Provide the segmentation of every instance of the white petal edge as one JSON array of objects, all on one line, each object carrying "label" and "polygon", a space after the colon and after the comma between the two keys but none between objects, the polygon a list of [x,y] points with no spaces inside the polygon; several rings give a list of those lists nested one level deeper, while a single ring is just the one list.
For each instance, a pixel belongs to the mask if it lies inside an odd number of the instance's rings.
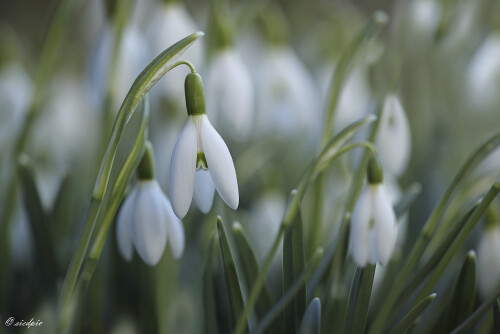
[{"label": "white petal edge", "polygon": [[152,266],[157,264],[162,256],[166,245],[167,237],[167,220],[164,198],[165,196],[156,181],[148,181],[139,183],[139,194],[137,197],[137,203],[132,226],[133,234],[132,238],[138,253],[145,263]]},{"label": "white petal edge", "polygon": [[371,212],[371,203],[369,193],[366,189],[360,196],[353,211],[351,223],[350,240],[350,247],[351,253],[355,261],[360,267],[364,267],[369,259],[369,227]]},{"label": "white petal edge", "polygon": [[185,245],[185,237],[184,228],[182,222],[175,214],[172,208],[170,201],[164,196],[164,205],[166,214],[168,230],[168,238],[174,259],[179,259],[182,255],[184,251]]},{"label": "white petal edge", "polygon": [[397,232],[396,217],[389,198],[386,194],[383,185],[372,186],[374,198],[373,205],[373,212],[374,226],[377,235],[376,239],[378,255],[378,260],[382,265],[386,265],[389,261],[394,251],[397,239]]},{"label": "white petal edge", "polygon": [[193,122],[192,117],[188,117],[186,124],[181,133],[175,145],[171,158],[169,174],[169,193],[172,204],[172,208],[177,216],[182,219],[186,214],[189,209],[192,200],[194,187],[196,166],[197,148],[196,130]]},{"label": "white petal edge", "polygon": [[131,262],[133,255],[133,245],[131,233],[131,226],[135,208],[137,198],[138,190],[139,189],[135,188],[128,196],[123,204],[121,208],[117,219],[116,232],[117,243],[118,249],[121,255],[126,261]]},{"label": "white petal edge", "polygon": [[205,214],[209,212],[212,206],[215,192],[215,187],[211,176],[209,171],[205,170],[199,170],[195,172],[195,177],[194,192],[193,197],[197,205],[200,209]]},{"label": "white petal edge", "polygon": [[207,160],[208,168],[214,184],[219,194],[226,204],[233,209],[236,210],[239,204],[239,194],[236,174],[233,161],[229,151],[224,141],[210,123],[206,115],[203,115],[201,127],[201,138],[206,160]]}]

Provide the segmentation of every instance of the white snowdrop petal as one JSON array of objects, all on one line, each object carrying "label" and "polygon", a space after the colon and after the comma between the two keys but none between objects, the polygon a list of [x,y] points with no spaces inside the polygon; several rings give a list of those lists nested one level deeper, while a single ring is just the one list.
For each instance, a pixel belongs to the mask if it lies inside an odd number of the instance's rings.
[{"label": "white snowdrop petal", "polygon": [[184,228],[182,222],[175,214],[172,208],[170,201],[164,196],[164,205],[166,214],[168,230],[168,238],[174,259],[179,259],[182,255],[184,251],[185,245],[185,237]]},{"label": "white snowdrop petal", "polygon": [[378,261],[384,265],[388,263],[391,257],[395,247],[397,239],[397,232],[396,217],[392,206],[390,200],[386,194],[382,185],[376,185],[372,187],[374,199],[373,206],[373,213],[374,225],[377,235],[377,239]]},{"label": "white snowdrop petal", "polygon": [[167,219],[164,204],[164,196],[156,181],[146,181],[139,184],[139,193],[137,197],[137,201],[132,228],[133,232],[133,240],[137,251],[145,263],[149,265],[154,265],[158,263],[162,256],[167,240]]},{"label": "white snowdrop petal", "polygon": [[116,231],[117,243],[118,249],[120,253],[125,260],[131,262],[133,255],[133,247],[131,226],[134,214],[138,191],[136,187],[128,196],[124,202],[120,210],[117,220]]},{"label": "white snowdrop petal", "polygon": [[478,289],[480,294],[483,298],[487,298],[493,294],[500,283],[500,259],[498,255],[500,252],[500,229],[496,226],[494,229],[485,231],[480,241],[478,249],[477,265],[478,281]]},{"label": "white snowdrop petal", "polygon": [[249,135],[253,125],[254,95],[253,85],[251,76],[247,68],[237,53],[231,49],[226,49],[216,54],[209,70],[207,85],[207,113],[219,128],[236,140],[244,141]]},{"label": "white snowdrop petal", "polygon": [[360,196],[354,209],[351,222],[350,245],[351,252],[354,259],[359,266],[364,267],[369,259],[369,230],[371,207],[371,203],[369,193],[365,190]]},{"label": "white snowdrop petal", "polygon": [[224,141],[210,123],[206,115],[202,115],[203,118],[201,128],[201,138],[206,160],[207,160],[208,168],[214,184],[224,202],[233,209],[236,210],[239,203],[239,195],[236,174],[232,158],[228,149]]},{"label": "white snowdrop petal", "polygon": [[215,191],[215,187],[211,176],[209,171],[199,169],[201,170],[196,171],[195,175],[194,192],[193,197],[197,205],[203,213],[208,213],[212,207]]},{"label": "white snowdrop petal", "polygon": [[403,174],[407,167],[409,161],[411,150],[411,133],[409,123],[404,110],[398,98],[394,95],[389,95],[385,101],[384,108],[382,115],[379,131],[377,132],[376,145],[379,150],[379,154],[383,164],[390,172],[396,176]]},{"label": "white snowdrop petal", "polygon": [[173,209],[176,215],[182,219],[186,214],[192,201],[195,178],[197,147],[196,130],[193,122],[192,117],[188,117],[187,122],[180,135],[177,141],[173,151],[170,164],[169,179],[169,193]]}]

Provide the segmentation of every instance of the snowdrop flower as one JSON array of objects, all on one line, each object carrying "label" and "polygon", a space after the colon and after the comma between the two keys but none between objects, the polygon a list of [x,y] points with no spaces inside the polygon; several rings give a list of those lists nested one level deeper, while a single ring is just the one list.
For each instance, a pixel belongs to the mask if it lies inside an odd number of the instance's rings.
[{"label": "snowdrop flower", "polygon": [[169,192],[175,214],[181,219],[185,216],[190,206],[193,197],[201,209],[206,212],[211,208],[213,198],[215,188],[225,203],[233,209],[237,209],[239,201],[238,185],[234,165],[229,151],[224,141],[211,124],[207,117],[205,109],[205,98],[202,80],[200,75],[193,72],[186,77],[185,86],[186,105],[188,114],[188,119],[177,141],[172,154],[169,176]]},{"label": "snowdrop flower", "polygon": [[437,28],[439,21],[441,9],[439,2],[434,0],[418,0],[412,2],[409,9],[410,21],[412,27],[416,33],[423,37],[431,37],[434,32]]},{"label": "snowdrop flower", "polygon": [[[197,25],[187,11],[183,4],[179,2],[169,3],[162,1],[158,3],[150,20],[147,33],[148,38],[151,42],[151,46],[155,56],[159,54],[170,46],[186,36],[196,32],[199,30]],[[182,94],[182,87],[177,84],[183,80],[187,73],[183,67],[178,67],[174,69],[157,84],[158,88],[152,90],[152,94],[162,95],[173,101],[178,101],[177,97]],[[196,64],[202,64],[204,57],[203,43],[196,43],[184,53],[185,58]]]},{"label": "snowdrop flower", "polygon": [[500,254],[500,223],[497,221],[492,222],[491,220],[489,223],[487,217],[487,223],[479,242],[477,262],[478,289],[481,296],[485,299],[492,295],[496,290],[500,283],[500,259],[498,255]]},{"label": "snowdrop flower", "polygon": [[375,142],[383,166],[392,174],[397,177],[401,176],[406,170],[410,158],[411,148],[411,135],[409,123],[404,110],[397,96],[393,94],[386,97],[380,121],[380,125]]},{"label": "snowdrop flower", "polygon": [[254,95],[252,79],[250,73],[237,52],[231,47],[226,47],[215,54],[213,59],[208,68],[207,91],[208,113],[213,121],[217,124],[230,136],[236,140],[242,141],[248,138],[253,124]]},{"label": "snowdrop flower", "polygon": [[498,90],[500,86],[500,34],[496,33],[492,33],[485,40],[473,56],[467,69],[467,81],[472,101],[479,106],[484,108],[493,105],[498,99]]},{"label": "snowdrop flower", "polygon": [[112,110],[117,112],[122,102],[136,78],[147,65],[150,59],[150,51],[148,43],[138,28],[134,25],[130,25],[125,28],[122,34],[118,59],[111,59],[114,42],[116,34],[112,26],[107,25],[104,30],[93,51],[89,66],[89,77],[88,84],[92,93],[93,101],[98,107],[102,106],[105,97],[106,87],[108,84],[109,69],[111,68],[111,61],[118,62],[112,88],[113,101]]},{"label": "snowdrop flower", "polygon": [[319,98],[318,90],[311,75],[293,51],[288,47],[274,45],[264,57],[262,65],[259,72],[257,88],[257,102],[258,118],[257,122],[260,129],[266,132],[278,133],[285,136],[300,131],[312,133],[319,128],[319,121],[322,116],[318,113],[320,109],[318,104]]},{"label": "snowdrop flower", "polygon": [[380,165],[376,160],[372,159],[368,166],[368,185],[359,198],[353,212],[351,224],[350,237],[350,249],[355,261],[360,267],[364,267],[367,263],[374,264],[378,262],[383,265],[387,264],[391,257],[395,247],[397,238],[397,232],[396,217],[389,198],[386,193],[383,183],[383,173]]},{"label": "snowdrop flower", "polygon": [[33,85],[31,79],[21,65],[17,64],[11,64],[1,70],[0,75],[0,151],[5,144],[10,142],[10,139],[18,132],[26,113],[33,94]]},{"label": "snowdrop flower", "polygon": [[185,237],[182,223],[173,212],[170,202],[165,195],[154,177],[154,167],[152,145],[148,145],[138,169],[138,183],[126,199],[118,215],[116,232],[118,248],[124,259],[131,262],[134,247],[145,263],[152,266],[157,264],[161,258],[167,242],[167,235],[174,258],[179,259],[184,251]]}]

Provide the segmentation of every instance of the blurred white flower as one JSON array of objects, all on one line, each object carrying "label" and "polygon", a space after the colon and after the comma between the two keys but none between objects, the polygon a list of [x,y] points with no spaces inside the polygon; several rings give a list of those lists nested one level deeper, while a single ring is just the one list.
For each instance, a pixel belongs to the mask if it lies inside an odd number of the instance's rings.
[{"label": "blurred white flower", "polygon": [[[169,176],[169,192],[172,202],[174,211],[179,218],[184,218],[190,206],[195,188],[197,192],[195,199],[202,210],[207,211],[210,193],[213,199],[213,193],[210,189],[214,186],[226,204],[233,209],[237,209],[239,202],[239,195],[235,169],[231,155],[224,141],[211,124],[206,115],[190,115],[178,139],[172,154]],[[207,179],[208,174],[195,176],[195,173],[203,173],[201,169],[207,169],[210,173]],[[198,183],[203,182],[202,184],[195,186],[195,179]],[[199,194],[200,190],[205,194]]]},{"label": "blurred white flower", "polygon": [[31,79],[23,68],[18,64],[11,64],[1,70],[0,75],[0,151],[17,134],[23,121],[32,98],[33,90],[33,85]]},{"label": "blurred white flower", "polygon": [[490,107],[499,100],[498,95],[498,91],[500,87],[500,34],[496,33],[491,33],[485,40],[475,53],[470,62],[467,69],[467,81],[471,99],[478,106],[484,108]]},{"label": "blurred white flower", "polygon": [[401,176],[406,170],[410,158],[411,150],[411,133],[409,123],[404,110],[397,96],[392,94],[386,97],[380,121],[380,124],[375,142],[381,160],[384,167],[392,174],[397,177]]},{"label": "blurred white flower", "polygon": [[[166,3],[162,2],[157,2],[157,6],[154,11],[153,15],[150,19],[147,34],[148,38],[151,42],[152,51],[155,57],[172,45],[183,38],[199,30],[197,25],[191,17],[182,3]],[[183,95],[183,86],[180,84],[188,73],[188,69],[182,66],[178,66],[172,70],[161,80],[153,88],[151,92],[153,96],[165,96],[173,101],[182,101],[178,97]],[[187,59],[194,64],[199,69],[202,67],[204,52],[202,40],[198,42],[183,53],[183,58]]]},{"label": "blurred white flower", "polygon": [[411,2],[408,11],[408,13],[412,27],[417,34],[422,37],[430,38],[435,31],[438,25],[440,16],[441,9],[439,1],[433,0],[417,0]]},{"label": "blurred white flower", "polygon": [[[360,119],[365,115],[370,104],[371,94],[367,79],[367,75],[365,67],[360,65],[355,68],[349,75],[341,90],[338,103],[337,110],[334,117],[334,123],[335,131],[337,132],[343,129],[350,124]],[[326,93],[324,101],[326,101],[329,92]]]},{"label": "blurred white flower", "polygon": [[101,129],[98,120],[98,115],[89,103],[89,95],[81,79],[72,74],[66,74],[55,79],[54,83],[49,89],[49,96],[30,138],[30,143],[27,148],[29,155],[37,162],[37,166],[40,173],[40,195],[45,205],[50,208],[63,175],[78,164],[81,171],[88,167],[92,160],[87,157],[94,155]]},{"label": "blurred white flower", "polygon": [[116,232],[118,248],[122,256],[128,261],[132,260],[134,246],[138,253],[145,263],[152,266],[158,263],[162,256],[168,238],[174,259],[179,259],[183,254],[185,242],[184,229],[182,223],[173,212],[171,204],[159,186],[156,180],[151,180],[140,180],[126,199],[120,211],[117,221],[117,228]]},{"label": "blurred white flower", "polygon": [[350,249],[355,261],[359,266],[364,267],[367,263],[374,264],[378,262],[383,265],[388,263],[395,248],[397,236],[397,227],[395,214],[389,198],[386,193],[382,183],[377,183],[368,185],[359,198],[352,215],[350,238]]},{"label": "blurred white flower", "polygon": [[147,65],[151,59],[149,45],[142,34],[135,25],[130,25],[125,28],[122,34],[118,59],[111,60],[116,33],[112,26],[106,25],[92,53],[89,65],[89,81],[88,83],[96,108],[102,108],[109,79],[110,70],[112,62],[118,62],[116,71],[112,86],[112,106],[113,112],[117,113],[123,101],[136,78]]},{"label": "blurred white flower", "polygon": [[259,130],[268,133],[288,136],[297,132],[306,132],[317,135],[322,115],[321,110],[320,97],[316,85],[308,71],[296,55],[290,48],[282,46],[273,46],[263,58],[259,71],[257,83],[257,123]]},{"label": "blurred white flower", "polygon": [[246,66],[237,52],[230,47],[217,52],[214,57],[208,68],[207,85],[207,112],[215,124],[230,137],[235,140],[242,141],[248,138],[252,129],[254,118],[254,90],[251,76]]},{"label": "blurred white flower", "polygon": [[478,289],[481,296],[486,299],[494,294],[500,283],[500,226],[496,221],[494,226],[487,226],[484,231],[479,242],[477,262]]}]

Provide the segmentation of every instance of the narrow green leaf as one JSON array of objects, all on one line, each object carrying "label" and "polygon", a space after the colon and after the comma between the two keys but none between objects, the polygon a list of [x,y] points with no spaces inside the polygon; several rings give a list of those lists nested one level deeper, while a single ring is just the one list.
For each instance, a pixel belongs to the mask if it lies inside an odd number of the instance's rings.
[{"label": "narrow green leaf", "polygon": [[[304,270],[305,266],[303,239],[303,227],[299,208],[294,220],[284,235],[283,248],[283,292],[287,291],[293,284]],[[301,320],[305,312],[306,306],[306,286],[304,285],[295,296],[290,304],[284,309],[284,329],[285,333],[296,333],[299,329]]]},{"label": "narrow green leaf", "polygon": [[500,291],[497,290],[495,294],[494,294],[489,298],[471,315],[456,328],[450,334],[468,333],[470,329],[492,306],[496,302],[500,295]]},{"label": "narrow green leaf", "polygon": [[[260,271],[260,269],[256,255],[249,241],[248,237],[241,224],[236,222],[232,227],[233,232],[238,255],[242,267],[245,280],[249,290],[257,278]],[[274,299],[271,294],[268,286],[265,283],[263,290],[256,303],[256,311],[259,318],[264,316],[272,307],[274,304]]]},{"label": "narrow green leaf", "polygon": [[420,315],[435,298],[436,294],[435,293],[428,296],[416,305],[409,311],[395,328],[390,333],[394,334],[406,333],[414,324],[417,319]]},{"label": "narrow green leaf", "polygon": [[215,294],[213,283],[215,276],[214,271],[215,269],[218,251],[217,247],[218,243],[218,238],[215,232],[210,240],[208,254],[205,267],[203,273],[203,297],[204,315],[205,325],[204,329],[206,333],[210,334],[214,334],[218,333],[215,310],[215,299],[214,292]]},{"label": "narrow green leaf", "polygon": [[26,208],[34,238],[36,253],[42,269],[41,272],[43,278],[45,278],[44,282],[48,288],[54,288],[58,273],[57,263],[53,247],[52,238],[49,232],[49,225],[48,216],[44,209],[34,177],[34,172],[28,156],[24,154],[21,154],[18,161],[18,172],[22,189],[22,193],[25,207]]},{"label": "narrow green leaf", "polygon": [[369,265],[364,268],[357,268],[352,282],[351,287],[348,305],[347,322],[346,333],[360,334],[365,333],[365,329],[367,320],[369,303],[371,296],[373,281],[376,265]]},{"label": "narrow green leaf", "polygon": [[299,334],[320,334],[321,330],[321,303],[319,298],[314,298],[308,306],[301,323]]},{"label": "narrow green leaf", "polygon": [[494,333],[500,333],[500,300],[497,299],[495,303],[494,304],[493,310],[494,326]]},{"label": "narrow green leaf", "polygon": [[283,308],[287,306],[291,302],[293,298],[300,290],[307,280],[309,279],[319,263],[323,254],[322,248],[318,248],[308,264],[305,270],[289,289],[283,295],[269,312],[265,316],[255,328],[251,333],[256,334],[262,333],[273,320],[282,312]]},{"label": "narrow green leaf", "polygon": [[[239,316],[243,313],[244,307],[243,299],[235,265],[233,256],[230,247],[224,225],[221,218],[217,216],[217,228],[219,235],[219,242],[220,250],[222,255],[224,271],[231,309],[232,316],[235,324]],[[248,324],[247,326],[247,332],[248,330]]]},{"label": "narrow green leaf", "polygon": [[453,227],[437,249],[433,253],[432,255],[411,279],[402,292],[394,308],[396,310],[400,309],[406,300],[411,296],[424,280],[432,271],[439,262],[457,236],[459,232],[471,216],[480,203],[476,202],[466,213]]},{"label": "narrow green leaf", "polygon": [[450,331],[470,316],[473,311],[476,294],[476,256],[474,251],[470,251],[467,256],[462,267],[454,289],[453,297],[449,305],[448,316],[445,318],[449,320],[448,328],[446,328],[446,332]]}]

